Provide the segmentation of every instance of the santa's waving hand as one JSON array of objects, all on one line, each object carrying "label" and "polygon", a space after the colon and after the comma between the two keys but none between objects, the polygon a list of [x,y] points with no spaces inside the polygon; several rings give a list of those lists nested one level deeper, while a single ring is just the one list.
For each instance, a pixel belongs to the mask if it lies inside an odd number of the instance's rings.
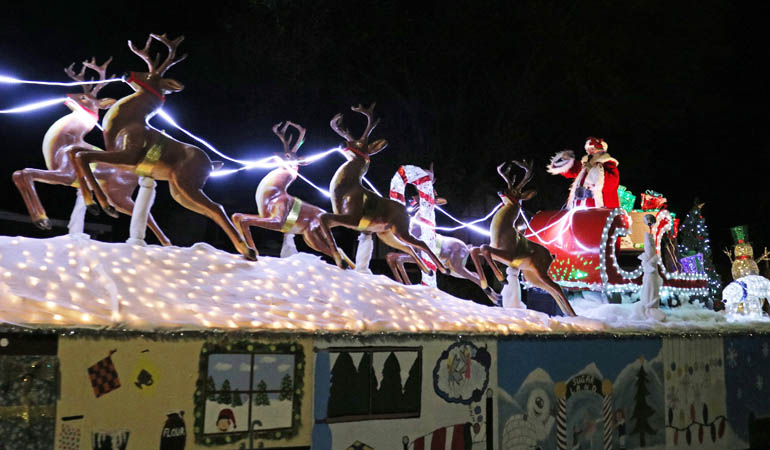
[{"label": "santa's waving hand", "polygon": [[567,206],[570,210],[576,206],[614,208],[620,207],[617,191],[619,183],[618,161],[610,156],[607,150],[609,145],[602,139],[589,137],[584,145],[587,153],[580,161],[576,160],[573,151],[567,150],[557,153],[547,167],[547,171],[552,174],[559,174],[569,178],[575,178],[570,190]]}]

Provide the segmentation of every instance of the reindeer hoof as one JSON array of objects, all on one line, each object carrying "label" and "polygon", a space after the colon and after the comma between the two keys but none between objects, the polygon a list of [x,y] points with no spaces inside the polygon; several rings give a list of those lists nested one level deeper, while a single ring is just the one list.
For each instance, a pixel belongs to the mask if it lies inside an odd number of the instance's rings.
[{"label": "reindeer hoof", "polygon": [[115,218],[119,218],[119,215],[116,209],[111,205],[107,205],[104,209],[105,213],[111,217]]},{"label": "reindeer hoof", "polygon": [[249,247],[244,255],[245,258],[252,261],[257,261],[258,257],[257,251]]},{"label": "reindeer hoof", "polygon": [[51,230],[52,226],[50,219],[46,218],[43,218],[38,220],[34,221],[34,224],[39,228],[43,230]]},{"label": "reindeer hoof", "polygon": [[87,209],[88,213],[92,215],[97,216],[100,214],[100,208],[96,203],[92,203],[92,204],[87,205]]}]

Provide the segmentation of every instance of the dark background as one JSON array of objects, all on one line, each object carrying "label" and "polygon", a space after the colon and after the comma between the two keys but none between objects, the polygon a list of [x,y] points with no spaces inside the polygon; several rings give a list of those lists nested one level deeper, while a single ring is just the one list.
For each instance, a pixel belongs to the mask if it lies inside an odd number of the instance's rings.
[{"label": "dark background", "polygon": [[[373,158],[368,177],[382,191],[387,191],[390,178],[401,164],[436,165],[437,192],[450,201],[446,209],[463,218],[479,217],[497,203],[496,191],[503,185],[494,168],[505,159],[534,158],[537,170],[532,183],[540,193],[525,205],[529,211],[559,208],[567,197],[569,180],[548,175],[544,168],[553,152],[572,147],[581,156],[586,136],[603,137],[620,163],[621,183],[636,194],[652,188],[668,197],[670,209],[683,218],[696,196],[706,203],[703,213],[710,228],[715,262],[728,281],[730,264],[720,249],[732,244],[728,227],[748,223],[756,254],[769,243],[766,169],[770,161],[765,123],[768,88],[766,21],[769,11],[714,1],[471,1],[465,2],[256,0],[195,3],[87,2],[6,5],[0,27],[0,73],[24,79],[66,81],[62,68],[95,55],[100,62],[112,54],[111,72],[144,71],[146,66],[126,45],[128,38],[142,46],[149,32],[187,36],[179,51],[190,56],[166,74],[186,85],[183,92],[169,96],[165,107],[181,124],[235,158],[259,158],[281,149],[270,126],[287,118],[308,128],[304,152],[329,149],[342,141],[327,125],[334,113],[345,112],[345,124],[357,135],[365,124],[361,116],[349,111],[351,105],[376,101],[381,124],[372,135],[387,138],[391,146]],[[1,210],[27,214],[11,180],[12,171],[25,167],[44,167],[40,146],[46,128],[68,111],[61,105],[37,112],[0,117],[0,137],[6,161],[0,174]],[[214,224],[173,202],[162,182],[153,212],[175,245],[187,245],[203,239],[229,251],[234,250]],[[206,192],[231,212],[255,212],[254,192],[263,172],[253,171],[208,181]],[[64,94],[68,88],[0,84],[0,109]],[[51,218],[67,218],[74,200],[74,189],[42,186],[38,190]],[[304,174],[325,188],[341,159],[336,156],[302,170]],[[102,215],[88,220],[115,226],[99,239],[122,241],[127,237],[129,219],[112,220]],[[255,232],[261,254],[275,253],[281,244],[278,233]],[[42,233],[29,224],[0,223],[0,233],[46,236],[65,232]],[[328,209],[326,200],[299,181],[291,188],[295,194]],[[132,90],[118,82],[103,89],[101,95],[119,98]],[[338,228],[340,243],[351,254],[356,233]],[[101,146],[101,136],[95,131],[89,141]],[[480,238],[459,234],[477,243]]]}]

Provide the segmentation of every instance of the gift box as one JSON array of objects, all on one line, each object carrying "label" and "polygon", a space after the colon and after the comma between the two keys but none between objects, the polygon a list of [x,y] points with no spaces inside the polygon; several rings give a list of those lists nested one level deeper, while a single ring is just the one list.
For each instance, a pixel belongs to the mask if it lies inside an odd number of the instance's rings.
[{"label": "gift box", "polygon": [[619,185],[618,190],[618,196],[621,209],[622,208],[628,212],[632,210],[634,206],[636,200],[636,196],[631,193],[625,186]]},{"label": "gift box", "polygon": [[641,206],[644,211],[657,210],[663,209],[667,202],[667,199],[657,192],[648,189],[645,193],[640,194],[641,198]]},{"label": "gift box", "polygon": [[705,267],[702,253],[696,253],[696,254],[689,256],[684,257],[679,260],[682,266],[683,272],[690,274],[705,273]]}]

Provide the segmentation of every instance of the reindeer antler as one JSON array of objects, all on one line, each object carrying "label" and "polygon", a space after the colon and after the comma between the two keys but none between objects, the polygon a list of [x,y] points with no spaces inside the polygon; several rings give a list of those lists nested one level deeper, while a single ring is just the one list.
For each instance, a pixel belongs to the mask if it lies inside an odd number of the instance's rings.
[{"label": "reindeer antler", "polygon": [[[64,69],[66,75],[72,79],[80,82],[85,81],[85,75],[86,67],[87,66],[83,65],[80,73],[76,74],[73,69],[75,64],[74,61],[71,65]],[[82,85],[82,86],[85,93],[88,94],[89,90],[88,85]]]},{"label": "reindeer antler", "polygon": [[[512,163],[522,168],[525,172],[524,176],[517,186],[513,189],[516,191],[521,191],[525,184],[527,184],[531,179],[533,175],[532,169],[533,167],[533,161],[529,162],[525,159],[521,161],[513,160]],[[513,179],[510,183],[513,184]]]},{"label": "reindeer antler", "polygon": [[[180,58],[175,59],[176,55],[176,49],[184,39],[183,35],[171,41],[165,34],[161,35],[154,34],[150,34],[143,49],[137,49],[129,39],[128,44],[131,51],[142,58],[148,66],[150,72],[155,73],[161,76],[171,67],[186,58],[187,54],[182,55]],[[150,47],[153,39],[157,40],[165,45],[169,49],[169,53],[163,63],[159,65],[160,55],[156,53],[155,58],[151,58],[150,53]]]},{"label": "reindeer antler", "polygon": [[161,35],[151,34],[150,36],[166,45],[169,50],[169,53],[166,59],[157,70],[158,74],[162,76],[166,71],[176,64],[184,60],[189,55],[185,54],[175,60],[177,47],[185,40],[183,35],[173,40],[170,40],[165,33]]},{"label": "reindeer antler", "polygon": [[[82,63],[85,70],[86,67],[91,69],[98,73],[99,77],[99,81],[104,81],[106,78],[107,67],[111,62],[113,58],[111,57],[104,63],[101,65],[97,65],[95,57],[92,57],[90,61],[85,61]],[[89,93],[93,96],[96,97],[98,93],[106,84],[104,83],[96,83],[91,89]]]},{"label": "reindeer antler", "polygon": [[374,129],[379,123],[379,119],[375,120],[374,121],[373,110],[377,103],[373,102],[368,108],[364,108],[361,104],[355,107],[351,107],[352,111],[360,113],[367,117],[367,126],[360,139],[368,139],[369,136]]},{"label": "reindeer antler", "polygon": [[512,178],[508,175],[510,175],[510,171],[509,169],[503,170],[504,167],[508,164],[507,162],[503,162],[497,167],[497,171],[500,176],[504,179],[508,188],[510,189],[512,185],[515,180],[515,174]]},{"label": "reindeer antler", "polygon": [[330,122],[331,128],[339,135],[347,141],[353,141],[354,139],[348,130],[342,126],[342,120],[343,116],[340,112],[334,116]]},{"label": "reindeer antler", "polygon": [[[284,122],[286,123],[280,122],[273,126],[272,130],[281,141],[283,145],[285,154],[295,154],[304,142],[304,138],[306,131],[304,128],[290,121]],[[293,147],[290,148],[293,136],[286,137],[286,133],[289,126],[295,127],[299,133],[298,138]]]},{"label": "reindeer antler", "polygon": [[152,42],[152,35],[150,35],[147,40],[145,45],[143,49],[137,49],[134,45],[131,40],[128,41],[128,45],[131,51],[137,55],[144,60],[148,67],[150,72],[153,72],[155,67],[158,63],[159,55],[156,55],[155,60],[152,59],[149,53],[150,46]]}]

